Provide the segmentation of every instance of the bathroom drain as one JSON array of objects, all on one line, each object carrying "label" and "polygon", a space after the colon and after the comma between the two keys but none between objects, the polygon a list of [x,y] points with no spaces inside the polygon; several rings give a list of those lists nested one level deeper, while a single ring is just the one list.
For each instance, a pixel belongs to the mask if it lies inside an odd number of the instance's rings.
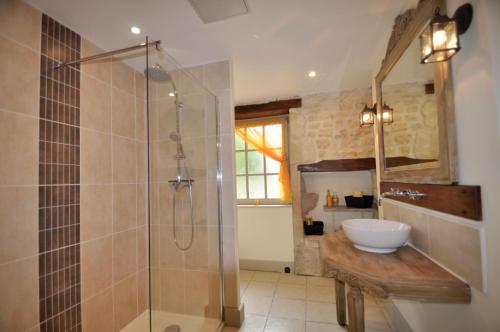
[{"label": "bathroom drain", "polygon": [[163,331],[166,332],[180,332],[181,330],[180,326],[178,325],[170,325]]}]

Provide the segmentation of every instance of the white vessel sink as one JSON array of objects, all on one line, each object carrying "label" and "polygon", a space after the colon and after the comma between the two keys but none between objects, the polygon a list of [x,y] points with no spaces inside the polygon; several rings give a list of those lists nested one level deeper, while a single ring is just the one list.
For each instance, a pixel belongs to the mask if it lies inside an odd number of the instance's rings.
[{"label": "white vessel sink", "polygon": [[353,243],[355,247],[361,250],[377,253],[389,253],[395,251],[406,243],[410,234],[411,226],[400,222],[376,219],[349,219],[342,222],[342,227],[346,235]]}]

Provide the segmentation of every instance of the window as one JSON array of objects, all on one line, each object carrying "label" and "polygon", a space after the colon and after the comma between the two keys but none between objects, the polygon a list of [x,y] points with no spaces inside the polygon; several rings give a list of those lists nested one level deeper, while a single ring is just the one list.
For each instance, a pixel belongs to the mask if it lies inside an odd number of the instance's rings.
[{"label": "window", "polygon": [[237,123],[237,130],[239,134],[235,134],[237,199],[239,204],[275,204],[284,204],[280,199],[281,187],[279,178],[281,163],[257,150],[255,146],[247,142],[248,140],[241,137],[242,136],[246,138],[250,136],[254,139],[262,140],[257,143],[267,149],[278,150],[279,154],[284,153],[285,145],[284,143],[286,130],[285,126],[286,122],[281,118],[257,123],[255,122],[241,122]]}]

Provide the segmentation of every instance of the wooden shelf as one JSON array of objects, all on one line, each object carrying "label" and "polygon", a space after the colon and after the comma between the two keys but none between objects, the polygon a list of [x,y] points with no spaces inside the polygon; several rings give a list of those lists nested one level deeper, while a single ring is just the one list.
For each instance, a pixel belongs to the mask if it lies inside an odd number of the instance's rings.
[{"label": "wooden shelf", "polygon": [[375,158],[359,158],[357,159],[347,159],[327,160],[323,160],[315,163],[298,165],[297,169],[301,172],[333,172],[350,171],[373,170],[375,169]]},{"label": "wooden shelf", "polygon": [[345,206],[337,206],[331,207],[323,206],[323,210],[325,211],[334,212],[375,212],[378,210],[377,207],[365,208],[353,208]]},{"label": "wooden shelf", "polygon": [[[357,158],[355,159],[347,159],[325,160],[309,164],[302,164],[297,166],[298,171],[303,172],[334,172],[351,171],[374,170],[376,169],[375,158]],[[417,159],[399,156],[401,157],[388,157],[385,162],[392,167],[406,165],[410,165],[435,161],[432,159]]]}]

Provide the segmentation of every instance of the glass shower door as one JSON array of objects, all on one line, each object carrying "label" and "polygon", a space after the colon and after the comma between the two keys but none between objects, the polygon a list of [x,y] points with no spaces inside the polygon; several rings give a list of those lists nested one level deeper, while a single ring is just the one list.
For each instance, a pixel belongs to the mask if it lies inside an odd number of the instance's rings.
[{"label": "glass shower door", "polygon": [[217,173],[217,144],[218,118],[215,96],[202,86],[203,67],[182,69],[163,51],[151,50],[148,59],[149,164],[150,266],[150,324],[153,331],[165,331],[169,326],[172,332],[179,328],[183,331],[216,331],[221,322],[221,286],[219,234],[219,201]]}]

